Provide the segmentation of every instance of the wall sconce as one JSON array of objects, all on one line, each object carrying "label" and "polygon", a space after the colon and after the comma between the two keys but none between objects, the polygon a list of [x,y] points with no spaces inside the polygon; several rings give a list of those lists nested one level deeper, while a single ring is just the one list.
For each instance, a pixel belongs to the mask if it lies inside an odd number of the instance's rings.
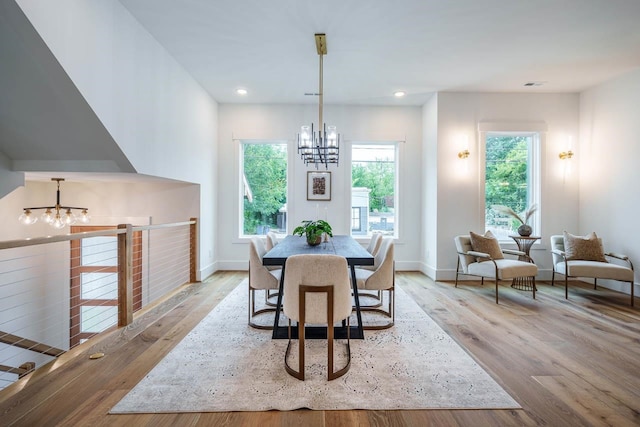
[{"label": "wall sconce", "polygon": [[561,160],[570,159],[573,157],[574,153],[570,150],[566,151],[564,151],[559,153],[559,157]]},{"label": "wall sconce", "polygon": [[459,152],[458,155],[459,159],[465,159],[469,157],[470,153],[468,149],[466,149],[464,150]]}]

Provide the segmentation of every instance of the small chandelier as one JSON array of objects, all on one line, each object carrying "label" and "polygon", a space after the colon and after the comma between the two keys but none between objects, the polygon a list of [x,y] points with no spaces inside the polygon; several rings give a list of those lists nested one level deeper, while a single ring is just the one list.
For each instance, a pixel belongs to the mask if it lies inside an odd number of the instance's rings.
[{"label": "small chandelier", "polygon": [[319,58],[319,113],[318,128],[315,132],[313,123],[309,126],[303,125],[297,137],[298,145],[298,152],[306,165],[313,164],[318,168],[319,164],[324,164],[327,170],[329,164],[338,164],[340,136],[337,132],[336,126],[328,126],[323,121],[323,56],[327,54],[326,34],[315,34],[316,47]]},{"label": "small chandelier", "polygon": [[[23,224],[28,225],[36,223],[39,219],[31,211],[38,210],[46,210],[41,216],[42,220],[57,229],[62,229],[67,225],[71,225],[75,223],[79,220],[84,223],[88,223],[90,219],[87,208],[78,207],[62,206],[60,200],[60,183],[65,178],[51,178],[51,180],[57,182],[56,201],[55,206],[36,207],[24,208],[24,212],[19,216],[18,220]],[[81,210],[79,218],[73,212],[73,210]]]}]

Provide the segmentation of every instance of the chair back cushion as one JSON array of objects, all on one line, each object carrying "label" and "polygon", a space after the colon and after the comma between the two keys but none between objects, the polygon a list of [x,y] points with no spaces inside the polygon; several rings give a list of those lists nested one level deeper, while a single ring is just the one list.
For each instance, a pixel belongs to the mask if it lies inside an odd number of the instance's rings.
[{"label": "chair back cushion", "polygon": [[381,233],[373,233],[371,239],[367,248],[367,250],[371,255],[375,256],[379,249],[382,242],[383,237]]},{"label": "chair back cushion", "polygon": [[[475,251],[489,254],[494,260],[499,259],[503,259],[504,257],[498,241],[495,237],[491,232],[492,231],[487,231],[484,236],[470,231],[471,248]],[[478,258],[477,262],[490,261],[485,258]]]},{"label": "chair back cushion", "polygon": [[463,273],[467,273],[469,265],[476,262],[476,258],[472,256],[468,255],[462,255],[462,253],[466,253],[469,251],[473,250],[471,244],[470,236],[466,235],[461,235],[454,237],[455,246],[458,253],[461,268]]},{"label": "chair back cushion", "polygon": [[378,265],[374,272],[364,280],[364,283],[358,282],[358,286],[363,286],[364,289],[384,290],[393,288],[394,284],[394,246],[392,237],[384,237],[374,261],[374,263]]},{"label": "chair back cushion", "polygon": [[[564,237],[561,235],[551,235],[550,240],[551,250],[558,250],[564,252]],[[552,252],[552,256],[553,264],[556,265],[562,262],[563,260],[562,256]]]},{"label": "chair back cushion", "polygon": [[254,236],[251,239],[249,246],[249,285],[254,289],[278,289],[279,287],[278,275],[275,271],[271,271],[264,266],[262,259],[266,251],[264,243],[262,239]]},{"label": "chair back cushion", "polygon": [[593,232],[585,236],[576,236],[564,231],[563,234],[563,242],[567,260],[582,260],[589,261],[608,262],[605,257],[601,239]]},{"label": "chair back cushion", "polygon": [[266,243],[265,248],[266,246],[266,251],[270,251],[275,246],[278,244],[278,240],[277,235],[273,232],[268,232],[266,238]]},{"label": "chair back cushion", "polygon": [[[299,321],[299,285],[314,286],[321,286],[334,285],[334,318],[330,320],[331,324],[349,317],[352,310],[351,291],[348,266],[345,258],[335,255],[317,255],[295,255],[288,257],[285,265],[284,294],[283,311],[288,318],[295,321]],[[306,299],[305,318],[305,323],[327,324],[327,293],[307,293]]]}]

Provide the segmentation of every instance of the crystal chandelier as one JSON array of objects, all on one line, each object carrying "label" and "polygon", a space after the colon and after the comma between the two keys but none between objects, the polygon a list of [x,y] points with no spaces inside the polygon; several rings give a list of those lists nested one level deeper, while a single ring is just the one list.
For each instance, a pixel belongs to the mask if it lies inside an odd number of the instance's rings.
[{"label": "crystal chandelier", "polygon": [[323,163],[327,170],[329,164],[338,164],[340,136],[337,132],[336,126],[326,125],[323,121],[323,56],[327,54],[326,34],[315,34],[316,47],[319,58],[319,112],[318,129],[314,131],[314,125],[303,125],[297,138],[298,142],[298,152],[306,165],[313,164],[317,168]]},{"label": "crystal chandelier", "polygon": [[[56,201],[55,206],[34,207],[24,208],[24,212],[19,216],[18,220],[23,224],[28,225],[36,223],[39,219],[31,211],[38,210],[46,210],[41,216],[42,220],[57,229],[63,228],[67,225],[71,225],[75,223],[79,220],[84,223],[88,223],[90,219],[87,208],[65,206],[61,205],[60,198],[60,183],[65,178],[51,178],[51,180],[57,182]],[[80,210],[80,217],[76,216],[73,210]]]}]

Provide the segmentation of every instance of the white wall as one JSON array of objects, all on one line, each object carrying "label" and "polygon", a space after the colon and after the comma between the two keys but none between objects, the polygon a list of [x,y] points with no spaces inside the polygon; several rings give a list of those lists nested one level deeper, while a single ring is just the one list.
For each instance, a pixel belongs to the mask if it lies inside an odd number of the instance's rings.
[{"label": "white wall", "polygon": [[240,183],[239,178],[239,140],[248,139],[289,141],[290,152],[288,212],[289,232],[304,219],[315,218],[317,204],[322,212],[327,207],[329,221],[337,234],[350,234],[350,194],[351,190],[348,144],[355,141],[405,141],[400,148],[400,204],[399,208],[400,236],[396,244],[397,269],[418,269],[420,260],[421,212],[422,188],[420,178],[421,174],[422,140],[421,109],[417,107],[369,107],[324,105],[324,116],[327,123],[336,125],[342,137],[343,143],[339,167],[331,166],[332,178],[332,196],[330,202],[312,202],[306,200],[306,172],[315,168],[307,168],[297,154],[295,143],[296,135],[301,125],[317,121],[317,105],[238,105],[224,104],[219,106],[219,182],[225,183],[219,187],[218,269],[246,269],[248,258],[247,241],[238,240]]},{"label": "white wall", "polygon": [[[603,239],[605,250],[627,254],[636,265],[640,265],[640,230],[633,224],[640,211],[640,202],[638,186],[640,179],[640,168],[637,163],[640,158],[640,145],[638,141],[640,133],[640,123],[637,112],[640,101],[640,69],[585,91],[580,95],[580,143],[575,150],[575,158],[580,164],[580,211],[578,233],[584,234],[594,231]],[[606,286],[629,293],[629,285],[617,282],[608,282]]]},{"label": "white wall", "polygon": [[[565,176],[562,172],[563,163],[558,157],[558,153],[565,150],[568,136],[577,141],[579,112],[579,98],[577,94],[549,94],[439,93],[437,100],[437,183],[436,200],[427,200],[425,205],[435,204],[437,211],[437,237],[435,242],[437,271],[436,278],[449,280],[455,278],[456,258],[453,236],[471,231],[484,232],[484,215],[482,210],[484,190],[480,186],[480,168],[478,128],[478,122],[545,122],[548,127],[545,146],[541,147],[542,190],[541,211],[541,230],[534,231],[543,238],[532,250],[531,254],[541,270],[539,278],[550,278],[551,259],[548,251],[550,235],[566,230],[576,230],[578,222],[578,184],[576,170]],[[459,159],[457,155],[468,137],[471,156],[465,161]],[[430,197],[434,197],[430,190]]]},{"label": "white wall", "polygon": [[74,0],[48,1],[18,0],[17,2],[69,76],[125,154],[138,173],[196,183],[201,186],[200,231],[200,270],[203,277],[213,272],[214,235],[216,190],[216,174],[212,165],[216,165],[217,104],[208,94],[130,14],[119,2]]},{"label": "white wall", "polygon": [[420,270],[430,277],[435,278],[437,274],[437,247],[438,225],[438,123],[438,94],[434,94],[423,107],[423,134],[422,173],[421,177],[424,197],[422,199],[421,210],[423,219],[422,240],[422,249],[421,258],[423,262]]}]

